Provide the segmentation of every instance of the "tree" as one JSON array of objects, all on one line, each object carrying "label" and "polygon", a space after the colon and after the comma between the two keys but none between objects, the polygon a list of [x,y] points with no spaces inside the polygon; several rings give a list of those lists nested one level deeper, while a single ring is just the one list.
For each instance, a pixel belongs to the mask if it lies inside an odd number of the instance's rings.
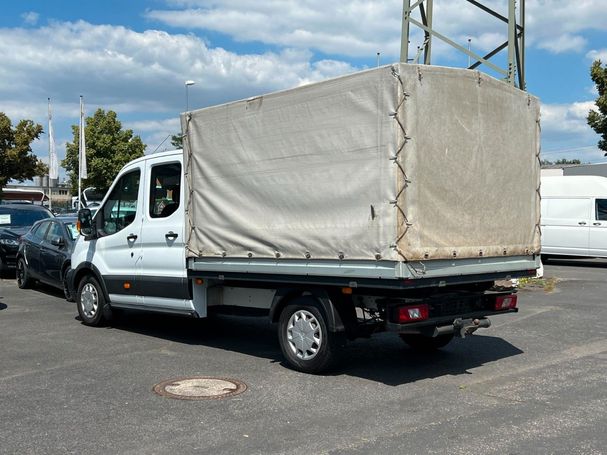
[{"label": "tree", "polygon": [[575,165],[577,164],[581,164],[581,161],[578,159],[560,159],[554,162],[547,160],[541,160],[541,165],[566,165],[571,164]]},{"label": "tree", "polygon": [[599,95],[595,102],[598,110],[598,112],[594,110],[590,110],[587,119],[588,123],[595,132],[601,136],[601,138],[598,143],[599,149],[607,152],[607,66],[603,66],[600,60],[593,61],[590,72],[591,77],[596,86]]},{"label": "tree", "polygon": [[183,137],[180,133],[179,135],[172,135],[171,138],[171,145],[177,149],[182,149],[183,147]]},{"label": "tree", "polygon": [[[2,112],[0,112],[0,190],[12,179],[22,182],[35,176],[41,176],[45,174],[48,169],[46,165],[40,161],[32,151],[31,144],[34,140],[38,139],[43,130],[41,125],[37,124],[30,120],[21,120],[14,129],[10,119]],[[0,199],[3,194],[0,192]]]},{"label": "tree", "polygon": [[566,165],[570,164],[577,165],[581,164],[581,161],[578,159],[570,159],[572,160],[566,159],[560,159],[554,162],[556,163],[553,164],[560,165]]},{"label": "tree", "polygon": [[[134,136],[132,130],[122,130],[122,125],[115,112],[110,110],[106,112],[102,109],[98,109],[93,116],[86,118],[85,135],[87,167],[88,178],[83,180],[81,188],[96,187],[98,191],[105,193],[120,170],[125,164],[134,159],[143,156],[146,146],[141,140],[139,136]],[[73,142],[66,144],[66,158],[62,162],[62,166],[68,171],[73,192],[77,194],[78,184],[78,158],[79,130],[78,125],[72,125],[73,137]]]}]

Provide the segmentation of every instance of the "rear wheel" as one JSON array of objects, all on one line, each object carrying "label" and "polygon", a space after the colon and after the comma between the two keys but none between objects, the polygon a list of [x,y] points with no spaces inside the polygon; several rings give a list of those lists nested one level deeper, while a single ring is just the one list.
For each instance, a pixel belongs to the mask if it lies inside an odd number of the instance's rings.
[{"label": "rear wheel", "polygon": [[106,311],[105,307],[106,303],[101,286],[95,277],[87,274],[80,282],[78,289],[76,301],[79,315],[85,325],[94,326],[100,326],[107,322]]},{"label": "rear wheel", "polygon": [[33,283],[33,279],[30,277],[27,265],[24,258],[20,257],[17,262],[17,269],[16,273],[17,283],[19,288],[24,289],[31,287]]},{"label": "rear wheel", "polygon": [[454,335],[452,334],[441,335],[434,337],[415,334],[401,334],[400,336],[402,340],[414,350],[426,352],[439,349],[445,346],[453,339]]},{"label": "rear wheel", "polygon": [[289,365],[296,370],[308,373],[318,373],[328,369],[335,358],[338,347],[338,334],[328,332],[326,318],[323,311],[314,300],[306,298],[300,298],[289,304],[284,308],[280,316],[278,327],[279,331],[279,340],[282,352]]}]

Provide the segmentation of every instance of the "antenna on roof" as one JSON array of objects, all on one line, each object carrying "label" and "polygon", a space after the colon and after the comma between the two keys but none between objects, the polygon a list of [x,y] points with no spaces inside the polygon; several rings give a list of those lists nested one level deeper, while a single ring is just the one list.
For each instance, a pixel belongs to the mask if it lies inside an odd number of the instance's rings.
[{"label": "antenna on roof", "polygon": [[161,143],[153,150],[151,154],[154,154],[166,141],[171,135],[171,133],[169,133]]}]

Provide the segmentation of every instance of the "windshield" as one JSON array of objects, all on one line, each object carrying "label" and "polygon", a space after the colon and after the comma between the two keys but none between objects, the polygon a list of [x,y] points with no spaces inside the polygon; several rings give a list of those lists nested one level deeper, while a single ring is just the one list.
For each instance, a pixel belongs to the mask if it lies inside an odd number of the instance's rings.
[{"label": "windshield", "polygon": [[72,240],[76,240],[79,234],[77,227],[75,223],[65,223],[65,225]]},{"label": "windshield", "polygon": [[27,210],[3,207],[0,207],[0,228],[21,227],[25,227],[33,225],[38,220],[49,218],[52,216],[47,210]]}]

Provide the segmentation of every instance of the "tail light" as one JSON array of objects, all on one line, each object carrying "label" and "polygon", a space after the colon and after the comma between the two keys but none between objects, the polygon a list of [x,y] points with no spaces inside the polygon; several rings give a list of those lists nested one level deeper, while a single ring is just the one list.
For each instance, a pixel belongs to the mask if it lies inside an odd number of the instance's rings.
[{"label": "tail light", "polygon": [[429,315],[429,308],[427,304],[422,304],[418,305],[399,307],[397,313],[397,323],[406,323],[422,321],[428,319]]},{"label": "tail light", "polygon": [[498,311],[512,309],[516,308],[517,304],[517,295],[515,294],[508,295],[498,296],[495,301],[495,310]]}]

